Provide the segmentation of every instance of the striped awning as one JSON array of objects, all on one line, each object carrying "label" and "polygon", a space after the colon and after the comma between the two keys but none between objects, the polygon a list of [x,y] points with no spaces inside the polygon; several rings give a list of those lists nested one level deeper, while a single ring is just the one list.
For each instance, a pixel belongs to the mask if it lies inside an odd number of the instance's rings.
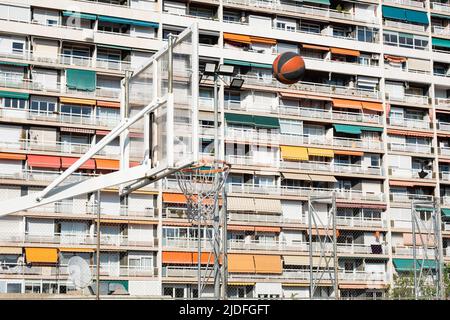
[{"label": "striped awning", "polygon": [[274,213],[282,213],[282,211],[281,200],[277,199],[263,199],[257,198],[259,199],[255,199],[254,204],[255,202],[255,211],[259,212]]}]

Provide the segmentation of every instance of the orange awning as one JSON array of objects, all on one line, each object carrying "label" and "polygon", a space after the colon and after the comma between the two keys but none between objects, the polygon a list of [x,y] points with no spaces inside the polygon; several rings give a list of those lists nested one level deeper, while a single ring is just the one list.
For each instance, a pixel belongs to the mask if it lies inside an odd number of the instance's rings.
[{"label": "orange awning", "polygon": [[33,155],[29,155],[28,154],[27,159],[28,166],[32,167],[45,168],[55,168],[59,169],[61,166],[61,161],[60,157],[52,156]]},{"label": "orange awning", "polygon": [[413,187],[415,185],[414,183],[406,181],[390,180],[389,183],[390,186],[396,186]]},{"label": "orange awning", "polygon": [[120,108],[120,104],[119,102],[103,101],[97,101],[97,106],[104,107],[116,108]]},{"label": "orange awning", "polygon": [[332,99],[328,97],[317,96],[304,94],[299,93],[285,92],[280,92],[280,96],[283,98],[287,98],[304,99],[308,99],[324,101],[332,101]]},{"label": "orange awning", "polygon": [[356,151],[339,150],[335,150],[334,153],[336,155],[344,155],[359,156],[363,156],[364,154],[364,152]]},{"label": "orange awning", "polygon": [[0,159],[7,160],[24,160],[26,159],[26,155],[22,154],[6,153],[0,153]]},{"label": "orange awning", "polygon": [[254,43],[262,43],[267,44],[274,45],[278,42],[275,39],[267,38],[260,37],[250,36],[250,41]]},{"label": "orange awning", "polygon": [[228,254],[228,271],[232,273],[255,273],[255,265],[253,255],[237,254]]},{"label": "orange awning", "polygon": [[[65,169],[68,168],[80,158],[66,157],[61,157],[61,167]],[[95,168],[95,161],[92,159],[90,159],[80,166],[80,169],[89,169],[94,170]]]},{"label": "orange awning", "polygon": [[390,55],[384,55],[384,58],[387,60],[391,62],[398,63],[402,63],[407,61],[407,58],[403,57],[394,56]]},{"label": "orange awning", "polygon": [[77,104],[95,106],[96,104],[96,100],[88,99],[71,98],[67,97],[60,97],[60,101],[61,103],[72,104]]},{"label": "orange awning", "polygon": [[373,102],[368,102],[362,101],[362,108],[368,110],[380,112],[383,112],[383,106],[381,103]]},{"label": "orange awning", "polygon": [[163,202],[169,203],[186,204],[187,200],[185,195],[184,194],[172,193],[163,193]]},{"label": "orange awning", "polygon": [[342,208],[359,208],[376,209],[385,210],[387,206],[384,204],[374,204],[360,203],[354,202],[350,203],[346,202],[336,202],[336,206]]},{"label": "orange awning", "polygon": [[387,132],[388,134],[401,135],[407,136],[424,137],[433,137],[433,133],[431,132],[423,132],[406,130],[388,129]]},{"label": "orange awning", "polygon": [[[214,265],[214,255],[212,251],[211,254],[208,252],[202,252],[200,257],[200,262],[201,264],[205,264]],[[196,264],[198,263],[198,254],[197,252],[193,252],[192,255],[193,263]],[[219,263],[222,263],[222,255],[219,260]]]},{"label": "orange awning", "polygon": [[324,51],[329,51],[330,49],[329,47],[314,45],[306,44],[302,44],[302,47],[306,49],[310,49]]},{"label": "orange awning", "polygon": [[193,264],[193,253],[191,252],[181,252],[163,251],[162,254],[162,263],[173,264]]},{"label": "orange awning", "polygon": [[277,233],[281,232],[281,228],[279,227],[264,227],[256,226],[255,229],[256,232],[270,232]]},{"label": "orange awning", "polygon": [[333,106],[337,108],[341,108],[358,109],[362,109],[362,105],[361,101],[350,100],[340,99],[333,99]]},{"label": "orange awning", "polygon": [[246,35],[241,35],[229,33],[224,33],[224,40],[226,41],[230,41],[239,43],[250,44],[251,42],[251,37]]},{"label": "orange awning", "polygon": [[281,274],[282,272],[282,265],[281,256],[277,255],[254,255],[255,268],[255,272],[257,273],[270,274]]},{"label": "orange awning", "polygon": [[360,55],[360,51],[347,49],[337,48],[332,48],[330,49],[331,53],[335,54],[351,56],[359,57]]},{"label": "orange awning", "polygon": [[97,169],[104,170],[118,170],[120,165],[119,160],[105,159],[95,159],[96,167]]},{"label": "orange awning", "polygon": [[228,231],[249,231],[253,232],[255,231],[255,227],[253,226],[248,226],[232,225],[228,225],[227,228]]},{"label": "orange awning", "polygon": [[192,223],[186,222],[172,222],[170,221],[166,222],[167,221],[163,222],[163,225],[166,226],[179,226],[188,227],[192,226]]},{"label": "orange awning", "polygon": [[25,253],[26,263],[57,263],[58,261],[58,249],[54,248],[25,248]]},{"label": "orange awning", "polygon": [[100,135],[105,136],[111,132],[108,130],[96,130],[95,133],[96,135]]}]

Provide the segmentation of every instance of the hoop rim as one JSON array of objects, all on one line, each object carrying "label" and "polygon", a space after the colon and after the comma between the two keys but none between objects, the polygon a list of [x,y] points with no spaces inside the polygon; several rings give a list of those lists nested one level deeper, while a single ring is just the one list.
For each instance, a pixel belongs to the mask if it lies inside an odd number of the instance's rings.
[{"label": "hoop rim", "polygon": [[[231,165],[227,162],[223,160],[221,160],[210,158],[201,158],[200,160],[185,168],[179,170],[177,173],[191,173],[197,171],[204,174],[220,173],[228,171],[231,167]],[[206,167],[205,170],[201,168]],[[221,167],[217,167],[218,164]]]}]

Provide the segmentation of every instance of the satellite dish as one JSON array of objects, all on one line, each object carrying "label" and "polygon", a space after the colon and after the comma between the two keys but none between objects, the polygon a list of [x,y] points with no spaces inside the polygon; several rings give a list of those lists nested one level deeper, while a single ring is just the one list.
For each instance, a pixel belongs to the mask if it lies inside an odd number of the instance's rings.
[{"label": "satellite dish", "polygon": [[89,286],[92,282],[92,275],[91,271],[87,262],[79,256],[74,256],[69,259],[68,264],[68,270],[69,278],[77,289],[83,289]]}]

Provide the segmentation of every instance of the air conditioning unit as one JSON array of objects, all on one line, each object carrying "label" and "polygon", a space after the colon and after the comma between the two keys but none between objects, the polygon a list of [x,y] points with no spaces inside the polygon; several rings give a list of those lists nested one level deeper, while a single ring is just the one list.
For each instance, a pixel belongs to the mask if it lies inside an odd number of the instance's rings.
[{"label": "air conditioning unit", "polygon": [[94,40],[94,30],[83,30],[83,34],[82,35],[84,40]]}]

